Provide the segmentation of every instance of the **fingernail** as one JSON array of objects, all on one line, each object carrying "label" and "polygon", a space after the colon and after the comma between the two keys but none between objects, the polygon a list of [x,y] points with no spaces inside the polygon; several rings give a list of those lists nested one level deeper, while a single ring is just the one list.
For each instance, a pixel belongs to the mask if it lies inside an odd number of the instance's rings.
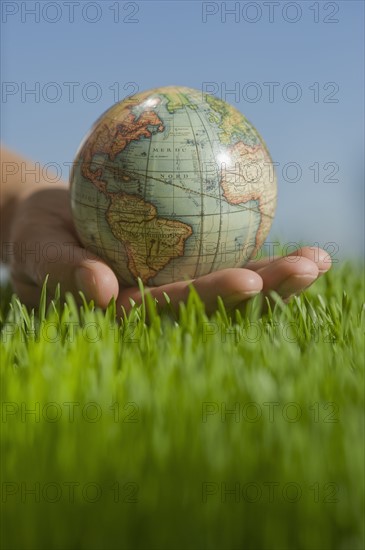
[{"label": "fingernail", "polygon": [[315,281],[316,277],[311,274],[306,274],[304,275],[294,275],[288,278],[278,287],[277,292],[284,297],[288,297],[300,291],[305,289],[309,286]]},{"label": "fingernail", "polygon": [[77,289],[82,291],[87,299],[93,299],[96,291],[96,281],[95,277],[93,273],[90,269],[84,267],[80,267],[76,269],[75,278]]}]

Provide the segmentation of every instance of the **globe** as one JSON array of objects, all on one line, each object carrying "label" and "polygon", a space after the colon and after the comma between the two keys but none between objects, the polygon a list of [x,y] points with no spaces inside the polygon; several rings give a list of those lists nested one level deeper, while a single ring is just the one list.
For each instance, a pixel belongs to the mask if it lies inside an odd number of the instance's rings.
[{"label": "globe", "polygon": [[138,93],[115,104],[99,118],[81,144],[74,161],[70,179],[71,205],[75,226],[80,240],[86,248],[106,260],[124,285],[135,285],[139,278],[147,286],[156,286],[181,280],[192,279],[221,269],[243,266],[259,250],[268,234],[275,213],[277,190],[275,173],[268,149],[254,126],[234,107],[214,96],[187,87],[169,86]]}]

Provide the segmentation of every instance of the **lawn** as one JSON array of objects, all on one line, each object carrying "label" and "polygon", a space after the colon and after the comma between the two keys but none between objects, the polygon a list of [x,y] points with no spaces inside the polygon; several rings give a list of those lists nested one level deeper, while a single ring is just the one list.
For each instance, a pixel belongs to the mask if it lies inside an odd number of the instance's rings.
[{"label": "lawn", "polygon": [[37,312],[28,311],[8,289],[2,289],[1,315],[2,481],[2,548],[7,549],[156,549],[361,550],[364,546],[364,309],[363,266],[350,262],[337,266],[304,294],[285,305],[275,296],[263,315],[261,297],[254,298],[243,311],[228,314],[221,303],[216,313],[208,318],[197,295],[193,291],[186,306],[181,306],[178,315],[158,314],[151,300],[115,321],[115,306],[112,302],[105,313],[88,303],[79,308],[70,294],[64,303],[57,297],[47,306],[45,287]]}]

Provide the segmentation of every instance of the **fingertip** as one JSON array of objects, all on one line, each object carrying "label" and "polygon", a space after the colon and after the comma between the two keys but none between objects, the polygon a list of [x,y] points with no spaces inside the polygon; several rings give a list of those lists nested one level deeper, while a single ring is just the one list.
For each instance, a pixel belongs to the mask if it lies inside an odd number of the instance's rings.
[{"label": "fingertip", "polygon": [[239,269],[232,268],[232,269],[225,270],[226,287],[222,293],[223,300],[227,308],[230,309],[237,307],[244,302],[262,291],[263,287],[263,280],[259,274],[251,270],[239,268]]},{"label": "fingertip", "polygon": [[248,269],[236,268],[229,268],[207,275],[195,280],[194,285],[205,304],[208,312],[214,311],[217,306],[217,296],[221,297],[226,307],[230,309],[259,293],[263,287],[263,282],[260,275]]},{"label": "fingertip", "polygon": [[329,253],[323,249],[319,249],[318,252],[318,258],[316,262],[320,274],[326,273],[332,266],[332,259]]},{"label": "fingertip", "polygon": [[296,263],[292,264],[290,276],[295,276],[313,278],[313,279],[317,278],[319,272],[318,265],[313,261],[304,256],[302,256]]},{"label": "fingertip", "polygon": [[244,273],[245,280],[244,282],[245,292],[246,294],[250,293],[255,294],[260,293],[263,288],[263,280],[261,276],[257,273],[253,271],[246,269],[241,269]]},{"label": "fingertip", "polygon": [[74,276],[77,289],[82,291],[84,293],[87,300],[94,300],[95,304],[102,308],[106,308],[112,297],[118,298],[119,286],[116,276],[109,266],[101,262],[94,262],[89,265],[84,264],[78,267],[75,271],[75,276]]},{"label": "fingertip", "polygon": [[292,257],[286,256],[259,272],[265,280],[265,290],[267,287],[271,288],[276,287],[278,283],[290,277],[296,277],[309,276],[307,277],[317,278],[319,271],[317,264],[303,255]]},{"label": "fingertip", "polygon": [[229,268],[216,273],[217,280],[215,284],[219,284],[225,294],[234,293],[249,295],[259,293],[263,287],[263,280],[259,274],[249,269],[241,268]]},{"label": "fingertip", "polygon": [[318,273],[322,274],[326,272],[331,268],[332,264],[332,260],[330,254],[325,250],[318,247],[312,246],[314,247],[303,247],[287,255],[291,257],[296,256],[310,260],[318,267]]}]

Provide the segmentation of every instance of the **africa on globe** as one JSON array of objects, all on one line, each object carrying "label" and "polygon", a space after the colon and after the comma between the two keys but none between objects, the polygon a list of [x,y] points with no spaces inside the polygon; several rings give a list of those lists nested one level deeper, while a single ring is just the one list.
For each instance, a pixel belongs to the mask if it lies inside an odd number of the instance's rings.
[{"label": "africa on globe", "polygon": [[226,268],[243,266],[259,250],[268,234],[275,213],[277,190],[275,173],[270,155],[263,140],[249,121],[236,109],[222,100],[198,90],[177,86],[168,86],[136,94],[114,105],[98,119],[82,143],[74,161],[70,182],[72,213],[78,236],[85,247],[105,260],[124,284],[135,285],[139,277],[145,285],[154,286],[196,277]]}]

